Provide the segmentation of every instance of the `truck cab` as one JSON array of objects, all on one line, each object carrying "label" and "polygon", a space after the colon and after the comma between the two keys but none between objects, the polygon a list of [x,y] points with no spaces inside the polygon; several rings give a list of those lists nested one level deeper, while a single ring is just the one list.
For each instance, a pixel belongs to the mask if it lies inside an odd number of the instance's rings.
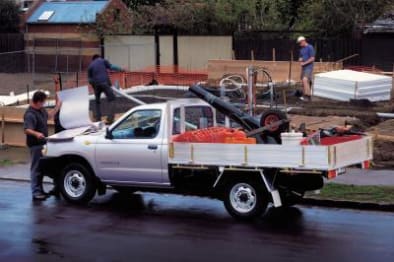
[{"label": "truck cab", "polygon": [[[72,135],[66,139],[60,134],[61,139],[56,135],[50,137],[44,151],[45,155],[41,162],[41,169],[48,176],[54,177],[59,184],[64,197],[71,202],[87,202],[93,197],[91,192],[87,192],[86,188],[88,183],[84,173],[88,173],[94,183],[94,188],[104,192],[105,186],[110,186],[122,192],[139,190],[162,189],[175,190],[174,178],[170,173],[172,169],[168,163],[169,145],[172,136],[188,131],[216,126],[218,124],[216,110],[208,104],[199,99],[178,99],[170,102],[136,106],[127,112],[109,127],[97,129],[91,128],[80,134]],[[224,125],[224,115],[222,121]]]}]

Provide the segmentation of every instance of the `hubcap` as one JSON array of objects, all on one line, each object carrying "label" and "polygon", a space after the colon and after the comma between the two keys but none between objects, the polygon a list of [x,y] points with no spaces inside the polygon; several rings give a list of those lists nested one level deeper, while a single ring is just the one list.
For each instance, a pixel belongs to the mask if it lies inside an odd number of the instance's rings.
[{"label": "hubcap", "polygon": [[81,172],[77,170],[72,170],[66,173],[64,180],[64,188],[66,193],[71,197],[76,198],[81,197],[84,193],[86,189],[86,182],[85,178]]},{"label": "hubcap", "polygon": [[[268,115],[265,119],[265,121],[264,125],[269,125],[276,122],[280,120],[278,116],[273,114],[272,115]],[[279,126],[274,126],[269,129],[269,130],[273,132],[277,130],[278,130]]]},{"label": "hubcap", "polygon": [[238,183],[232,187],[230,194],[230,201],[232,206],[237,212],[242,213],[247,213],[251,211],[256,205],[256,193],[253,187],[248,184],[244,183]]}]

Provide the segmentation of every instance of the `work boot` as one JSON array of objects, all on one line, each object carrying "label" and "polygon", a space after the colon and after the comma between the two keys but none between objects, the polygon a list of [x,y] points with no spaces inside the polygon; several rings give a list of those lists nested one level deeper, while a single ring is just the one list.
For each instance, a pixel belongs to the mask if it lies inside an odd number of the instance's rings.
[{"label": "work boot", "polygon": [[32,198],[33,200],[34,201],[43,201],[47,199],[47,196],[45,194],[41,193],[35,195],[34,194]]}]

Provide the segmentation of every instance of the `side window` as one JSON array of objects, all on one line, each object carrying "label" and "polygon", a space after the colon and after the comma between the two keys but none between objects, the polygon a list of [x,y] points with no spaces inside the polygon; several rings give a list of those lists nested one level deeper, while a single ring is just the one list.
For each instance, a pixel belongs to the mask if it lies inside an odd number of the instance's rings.
[{"label": "side window", "polygon": [[[185,108],[185,127],[187,131],[211,127],[214,125],[213,112],[211,108],[207,106],[190,106]],[[174,111],[173,128],[173,135],[180,134],[180,108],[176,108]]]},{"label": "side window", "polygon": [[148,139],[156,137],[158,133],[160,128],[161,114],[161,110],[140,110],[132,113],[120,123],[112,130],[112,135],[114,139]]}]

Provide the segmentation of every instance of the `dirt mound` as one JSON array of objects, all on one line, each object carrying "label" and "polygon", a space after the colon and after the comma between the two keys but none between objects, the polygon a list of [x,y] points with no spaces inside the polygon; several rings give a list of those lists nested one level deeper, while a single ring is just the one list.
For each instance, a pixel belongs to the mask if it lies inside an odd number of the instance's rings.
[{"label": "dirt mound", "polygon": [[350,124],[355,123],[361,121],[357,119],[352,117],[327,116],[329,117],[308,116],[302,115],[289,114],[288,116],[291,121],[291,126],[294,127],[299,127],[301,123],[305,123],[306,125],[307,130],[315,130],[332,128],[338,126],[344,126],[346,122],[347,123]]},{"label": "dirt mound", "polygon": [[375,139],[374,140],[374,161],[378,166],[385,167],[394,167],[394,119],[390,119],[392,120],[387,120],[375,126],[368,129],[369,134],[373,135]]},{"label": "dirt mound", "polygon": [[[389,136],[393,136],[393,142],[394,140],[394,119],[390,119],[383,122],[382,122],[376,126],[373,127],[368,130],[369,131],[375,134],[380,135]],[[393,149],[394,151],[394,146]]]},{"label": "dirt mound", "polygon": [[374,141],[374,162],[376,166],[381,167],[385,167],[385,168],[389,167],[393,168],[394,166],[394,141],[390,141],[378,139]]}]

